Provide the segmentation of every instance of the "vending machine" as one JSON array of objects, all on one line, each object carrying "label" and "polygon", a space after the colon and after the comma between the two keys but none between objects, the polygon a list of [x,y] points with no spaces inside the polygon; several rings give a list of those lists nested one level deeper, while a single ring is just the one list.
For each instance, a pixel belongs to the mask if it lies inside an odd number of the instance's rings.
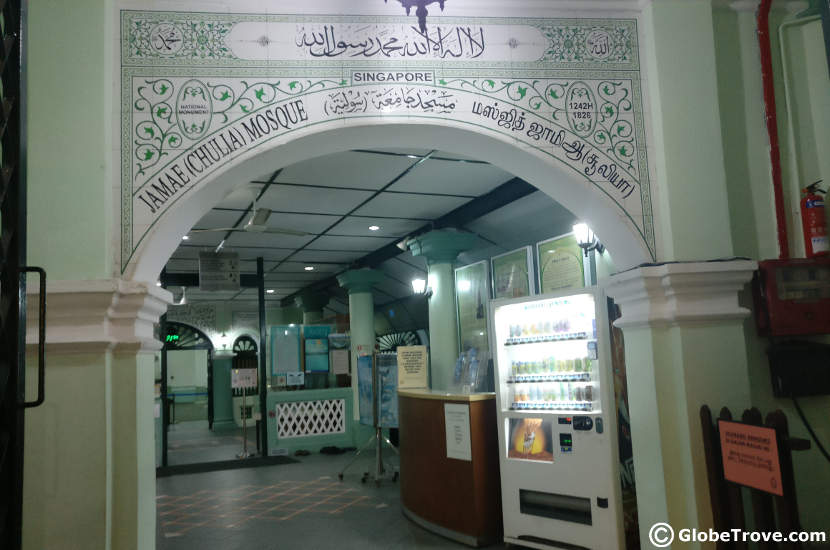
[{"label": "vending machine", "polygon": [[585,548],[595,550],[617,550],[624,547],[623,537],[616,415],[610,357],[608,314],[605,297],[599,289],[587,288],[568,294],[551,294],[492,302],[491,333],[494,337],[502,500],[505,542],[535,548]]}]

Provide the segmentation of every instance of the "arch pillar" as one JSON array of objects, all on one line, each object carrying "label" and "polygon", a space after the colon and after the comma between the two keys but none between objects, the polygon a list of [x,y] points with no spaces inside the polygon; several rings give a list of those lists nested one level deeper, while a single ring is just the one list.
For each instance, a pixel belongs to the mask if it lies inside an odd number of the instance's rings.
[{"label": "arch pillar", "polygon": [[449,229],[433,230],[412,239],[407,243],[414,256],[425,256],[428,262],[428,285],[432,292],[428,304],[431,388],[441,390],[448,390],[452,382],[454,367],[459,351],[453,263],[460,253],[473,247],[477,240],[476,235]]},{"label": "arch pillar", "polygon": [[[172,301],[170,292],[150,284],[113,279],[84,281],[58,281],[47,285],[45,403],[26,412],[23,548],[153,548],[155,535],[154,355],[163,345],[154,337],[154,325]],[[27,394],[34,395],[37,376],[37,292],[31,292],[27,299]]]},{"label": "arch pillar", "polygon": [[323,292],[306,292],[295,298],[295,304],[303,310],[303,324],[316,324],[323,318],[323,309],[328,303],[330,298],[329,295]]},{"label": "arch pillar", "polygon": [[736,412],[750,406],[750,385],[742,321],[751,312],[739,306],[738,295],[750,280],[757,265],[755,261],[733,260],[712,262],[686,262],[641,267],[611,276],[605,285],[606,292],[620,307],[623,316],[614,323],[624,332],[630,414],[639,521],[641,540],[647,540],[650,527],[659,522],[667,522],[677,531],[683,528],[707,529],[712,526],[711,510],[699,412],[703,404],[716,411],[725,406]]},{"label": "arch pillar", "polygon": [[355,420],[359,420],[357,361],[359,355],[373,352],[375,342],[374,319],[374,308],[372,292],[372,286],[382,281],[385,277],[380,271],[369,269],[354,269],[341,274],[336,278],[341,287],[346,288],[349,294],[349,313],[352,373],[351,379],[353,392],[353,411]]}]

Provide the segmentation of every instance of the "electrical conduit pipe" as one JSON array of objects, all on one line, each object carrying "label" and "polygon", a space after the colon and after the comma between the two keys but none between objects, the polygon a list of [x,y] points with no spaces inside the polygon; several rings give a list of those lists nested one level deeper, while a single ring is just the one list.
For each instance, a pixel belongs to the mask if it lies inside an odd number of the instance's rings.
[{"label": "electrical conduit pipe", "polygon": [[788,259],[790,255],[787,231],[786,215],[783,197],[781,165],[774,87],[769,26],[769,16],[772,0],[761,0],[757,14],[757,30],[760,50],[762,79],[765,108],[765,117],[770,143],[770,156],[772,169],[773,187],[779,249],[779,259]]}]

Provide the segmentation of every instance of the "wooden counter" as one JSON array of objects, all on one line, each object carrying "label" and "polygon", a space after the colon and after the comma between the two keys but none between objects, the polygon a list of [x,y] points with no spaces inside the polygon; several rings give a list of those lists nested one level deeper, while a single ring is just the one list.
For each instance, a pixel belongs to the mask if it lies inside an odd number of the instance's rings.
[{"label": "wooden counter", "polygon": [[[400,468],[401,503],[405,515],[419,525],[438,534],[471,546],[478,546],[501,541],[502,521],[495,394],[450,394],[428,390],[399,390]],[[471,460],[447,458],[444,406],[447,403],[469,404]]]}]

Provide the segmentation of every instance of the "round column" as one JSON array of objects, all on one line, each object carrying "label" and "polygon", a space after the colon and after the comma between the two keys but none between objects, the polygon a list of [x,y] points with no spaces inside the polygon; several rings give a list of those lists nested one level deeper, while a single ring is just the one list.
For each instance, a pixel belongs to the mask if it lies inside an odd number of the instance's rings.
[{"label": "round column", "polygon": [[434,230],[413,239],[407,243],[414,256],[425,256],[428,262],[428,286],[432,293],[428,305],[430,356],[431,388],[441,390],[450,390],[455,362],[459,352],[453,263],[460,252],[473,248],[477,240],[475,235],[450,229]]},{"label": "round column", "polygon": [[295,304],[303,310],[303,325],[311,325],[319,323],[323,316],[323,308],[328,304],[329,298],[328,294],[320,292],[306,292],[295,298]]},{"label": "round column", "polygon": [[384,276],[381,272],[369,269],[349,270],[337,277],[339,285],[349,291],[349,311],[351,354],[351,379],[353,394],[353,411],[355,420],[359,419],[357,373],[357,359],[360,354],[372,353],[375,341],[373,296],[371,290],[373,285],[383,280]]}]

